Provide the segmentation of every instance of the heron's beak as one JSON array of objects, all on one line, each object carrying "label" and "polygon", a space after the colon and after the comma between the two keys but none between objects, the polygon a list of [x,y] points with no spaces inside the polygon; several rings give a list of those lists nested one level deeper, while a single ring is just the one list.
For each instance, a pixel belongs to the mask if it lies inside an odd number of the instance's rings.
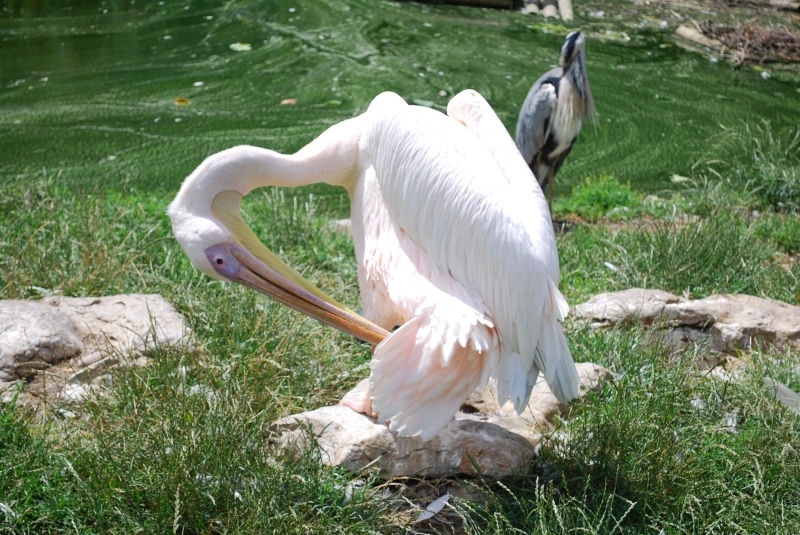
[{"label": "heron's beak", "polygon": [[212,214],[232,233],[228,242],[209,247],[204,253],[217,273],[228,280],[239,283],[265,294],[294,309],[353,336],[376,345],[389,335],[387,331],[345,307],[313,285],[285,263],[260,242],[256,236],[242,220],[240,208],[242,195],[234,191],[226,191],[217,195],[212,202]]}]

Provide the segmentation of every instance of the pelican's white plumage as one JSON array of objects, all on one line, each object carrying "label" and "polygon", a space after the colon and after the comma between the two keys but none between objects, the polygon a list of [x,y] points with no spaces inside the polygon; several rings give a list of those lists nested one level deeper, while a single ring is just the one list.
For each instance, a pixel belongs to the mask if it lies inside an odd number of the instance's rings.
[{"label": "pelican's white plumage", "polygon": [[500,404],[510,397],[518,413],[524,409],[540,370],[558,399],[565,401],[578,396],[577,374],[560,324],[567,312],[567,302],[558,290],[559,268],[555,239],[545,197],[514,143],[486,100],[470,89],[457,95],[449,104],[447,116],[427,108],[409,106],[393,92],[377,96],[365,114],[334,126],[293,156],[253,147],[236,147],[209,157],[185,182],[169,211],[175,234],[196,267],[221,279],[205,251],[236,236],[212,213],[211,202],[221,192],[232,189],[242,195],[261,185],[297,186],[321,181],[346,187],[351,197],[352,224],[364,316],[385,328],[403,325],[374,348],[371,378],[372,409],[398,433],[432,438],[448,423],[466,397],[491,376],[497,377]]}]

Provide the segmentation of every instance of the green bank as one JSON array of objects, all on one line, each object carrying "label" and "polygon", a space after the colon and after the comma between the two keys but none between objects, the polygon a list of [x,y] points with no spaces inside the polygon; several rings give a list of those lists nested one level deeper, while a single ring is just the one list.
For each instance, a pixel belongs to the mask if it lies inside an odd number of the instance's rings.
[{"label": "green bank", "polygon": [[[558,49],[566,32],[595,20],[580,16],[569,28],[516,12],[383,1],[352,0],[230,1],[164,0],[54,1],[3,0],[0,23],[0,172],[7,179],[27,168],[62,171],[59,180],[74,190],[138,189],[171,192],[206,155],[237,144],[251,144],[291,153],[333,124],[364,111],[373,97],[385,90],[442,110],[451,96],[465,88],[474,88],[486,97],[512,132],[520,106],[532,82],[557,63]],[[555,183],[561,195],[588,175],[611,174],[641,190],[654,191],[668,187],[671,174],[686,175],[705,151],[706,139],[745,120],[768,119],[778,131],[800,123],[800,82],[795,72],[776,73],[768,80],[753,68],[738,69],[677,47],[669,31],[628,30],[592,33],[587,46],[588,71],[598,107],[598,123],[588,125]],[[296,105],[280,105],[285,99],[296,99]],[[175,105],[177,98],[189,99],[187,105]]]}]

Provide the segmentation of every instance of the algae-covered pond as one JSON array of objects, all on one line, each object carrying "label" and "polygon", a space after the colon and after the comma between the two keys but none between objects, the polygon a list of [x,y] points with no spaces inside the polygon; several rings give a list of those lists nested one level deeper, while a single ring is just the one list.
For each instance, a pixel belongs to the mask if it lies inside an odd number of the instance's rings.
[{"label": "algae-covered pond", "polygon": [[[28,170],[46,170],[77,190],[132,187],[141,190],[173,190],[204,157],[223,148],[246,143],[290,152],[298,149],[334,123],[362,112],[377,93],[391,89],[410,101],[416,99],[442,106],[458,91],[473,87],[489,100],[509,129],[513,129],[518,110],[532,82],[557,62],[557,52],[567,28],[548,25],[523,13],[377,0],[286,0],[213,2],[204,0],[4,0],[0,23],[0,173],[6,180]],[[763,77],[753,68],[738,69],[677,47],[669,31],[639,31],[588,40],[587,63],[598,111],[596,128],[588,125],[556,182],[562,194],[585,176],[610,173],[642,190],[667,188],[671,173],[686,174],[706,147],[709,137],[744,120],[766,119],[780,127],[800,124],[800,91],[796,77]],[[283,99],[296,99],[296,105],[280,105]],[[190,100],[189,104],[175,105],[178,97]]]}]

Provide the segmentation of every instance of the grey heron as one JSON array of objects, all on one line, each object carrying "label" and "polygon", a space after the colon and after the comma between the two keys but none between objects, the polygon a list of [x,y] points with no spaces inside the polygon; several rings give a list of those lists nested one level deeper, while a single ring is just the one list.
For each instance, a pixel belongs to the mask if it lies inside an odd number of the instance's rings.
[{"label": "grey heron", "polygon": [[543,191],[547,192],[548,206],[552,204],[552,181],[578,137],[583,120],[590,116],[594,117],[594,103],[585,66],[585,40],[582,34],[576,30],[567,36],[560,50],[560,67],[552,69],[537,80],[530,90],[521,108],[516,129],[515,141],[518,148],[534,174]]}]

